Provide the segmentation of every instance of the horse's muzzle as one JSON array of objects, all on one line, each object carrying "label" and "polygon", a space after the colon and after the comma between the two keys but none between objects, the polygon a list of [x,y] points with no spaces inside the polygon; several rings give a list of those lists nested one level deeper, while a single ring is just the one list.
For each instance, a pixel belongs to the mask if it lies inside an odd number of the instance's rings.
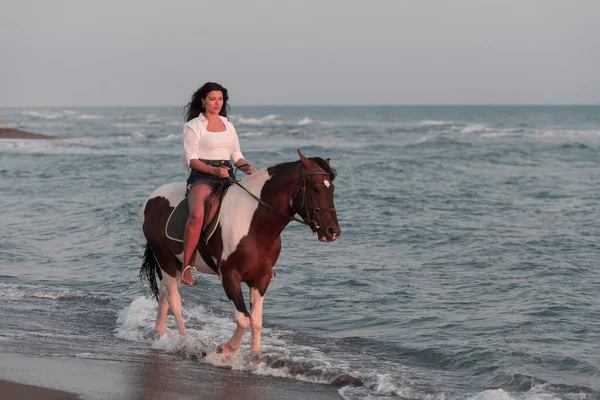
[{"label": "horse's muzzle", "polygon": [[328,226],[325,230],[324,234],[319,237],[319,240],[323,242],[331,242],[336,240],[337,238],[341,233],[341,229],[337,228],[337,229],[331,226]]}]

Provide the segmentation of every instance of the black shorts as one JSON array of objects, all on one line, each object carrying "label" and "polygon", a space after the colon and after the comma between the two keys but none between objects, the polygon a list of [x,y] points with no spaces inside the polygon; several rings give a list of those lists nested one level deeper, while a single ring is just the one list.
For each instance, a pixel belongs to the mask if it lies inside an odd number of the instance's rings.
[{"label": "black shorts", "polygon": [[[228,178],[220,178],[214,175],[202,172],[192,169],[186,183],[186,196],[191,187],[201,184],[209,186],[213,191],[217,188],[231,184],[232,180]],[[200,160],[209,165],[214,166],[229,167],[229,174],[232,179],[235,179],[233,166],[229,160]]]}]

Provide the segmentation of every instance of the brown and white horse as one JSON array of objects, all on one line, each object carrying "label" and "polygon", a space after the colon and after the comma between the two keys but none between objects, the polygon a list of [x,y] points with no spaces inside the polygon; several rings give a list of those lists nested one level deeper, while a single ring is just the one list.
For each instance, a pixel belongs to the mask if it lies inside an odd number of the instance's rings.
[{"label": "brown and white horse", "polygon": [[[307,158],[299,152],[300,160],[280,164],[260,170],[229,188],[223,200],[219,221],[212,235],[204,245],[203,257],[195,257],[194,265],[199,272],[218,275],[227,296],[233,303],[237,328],[231,339],[219,347],[220,352],[231,354],[238,350],[245,330],[251,326],[251,352],[260,353],[260,335],[262,324],[263,299],[272,277],[274,267],[281,249],[281,233],[292,219],[309,226],[322,242],[334,242],[341,232],[334,205],[334,179],[337,172],[329,166],[329,161],[318,157]],[[176,206],[185,200],[185,182],[163,185],[152,193],[143,206],[142,215],[142,229],[147,242],[140,277],[147,282],[159,303],[154,333],[160,334],[166,332],[166,321],[168,308],[174,313],[180,335],[186,334],[181,311],[181,298],[177,288],[181,281],[183,243],[170,237],[167,232],[167,225]],[[249,285],[251,312],[247,310],[243,297],[241,286],[242,281]],[[160,290],[156,281],[156,274],[160,279]],[[297,213],[302,219],[295,218]]]}]

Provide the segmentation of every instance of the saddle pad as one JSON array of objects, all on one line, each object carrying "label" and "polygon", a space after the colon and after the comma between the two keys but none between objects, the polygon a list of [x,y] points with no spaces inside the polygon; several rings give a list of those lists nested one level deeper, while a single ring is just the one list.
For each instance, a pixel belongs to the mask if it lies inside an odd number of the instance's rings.
[{"label": "saddle pad", "polygon": [[[184,197],[171,213],[168,219],[165,230],[166,235],[169,239],[180,242],[183,242],[185,228],[189,215],[189,206],[187,197]],[[221,216],[223,202],[229,191],[228,187],[220,200],[216,214],[212,221],[203,229],[202,236],[204,242],[208,242],[208,241],[215,231]]]}]

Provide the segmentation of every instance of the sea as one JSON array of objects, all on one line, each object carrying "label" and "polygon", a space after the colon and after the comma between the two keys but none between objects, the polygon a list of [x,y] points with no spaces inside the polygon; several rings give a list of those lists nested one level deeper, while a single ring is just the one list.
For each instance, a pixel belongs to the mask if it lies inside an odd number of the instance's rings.
[{"label": "sea", "polygon": [[173,317],[169,314],[167,335],[153,337],[156,303],[138,277],[145,242],[140,225],[140,209],[150,193],[162,184],[185,180],[188,173],[180,168],[184,107],[0,108],[1,125],[59,137],[52,140],[0,139],[0,352],[26,356],[88,360],[143,360],[147,350],[170,357],[171,363],[196,363],[214,371],[227,370],[246,378],[282,383],[308,382],[332,388],[341,399],[480,400],[599,400],[600,392],[600,106],[232,106],[230,112],[245,158],[258,169],[299,158],[298,151],[309,157],[329,158],[336,171],[335,205],[342,233],[337,241],[323,244],[305,227],[292,221],[282,233],[282,251],[264,301],[263,353],[257,358],[249,357],[249,331],[236,358],[224,359],[215,349],[234,331],[233,311],[217,276],[203,275],[195,287],[181,287],[188,337],[179,338]]}]

